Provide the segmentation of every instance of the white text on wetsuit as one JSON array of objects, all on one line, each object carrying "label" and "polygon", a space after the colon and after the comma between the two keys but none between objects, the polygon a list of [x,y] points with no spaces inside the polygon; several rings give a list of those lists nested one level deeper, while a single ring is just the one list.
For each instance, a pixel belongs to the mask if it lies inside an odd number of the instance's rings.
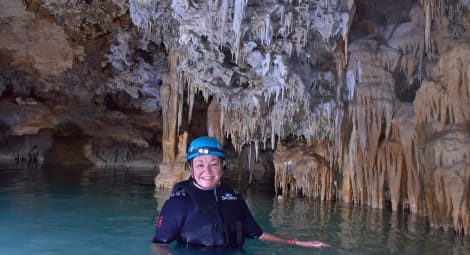
[{"label": "white text on wetsuit", "polygon": [[223,201],[226,200],[237,200],[237,197],[232,195],[231,193],[224,193],[226,194],[222,195],[222,199]]}]

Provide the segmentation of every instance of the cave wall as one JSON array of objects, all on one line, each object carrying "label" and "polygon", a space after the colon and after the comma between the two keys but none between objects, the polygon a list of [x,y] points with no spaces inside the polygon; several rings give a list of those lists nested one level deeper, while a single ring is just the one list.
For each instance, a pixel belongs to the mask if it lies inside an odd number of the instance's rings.
[{"label": "cave wall", "polygon": [[0,111],[0,158],[1,162],[29,163],[81,164],[99,167],[143,167],[156,169],[156,186],[167,186],[187,176],[184,167],[185,149],[189,140],[199,135],[210,134],[223,140],[229,157],[227,164],[233,170],[226,175],[250,185],[272,185],[278,195],[298,195],[426,215],[432,227],[468,234],[470,230],[470,174],[468,157],[469,139],[469,7],[468,1],[316,0],[302,1],[196,0],[111,0],[61,1],[39,0],[14,1],[0,0]]},{"label": "cave wall", "polygon": [[[55,164],[79,164],[103,167],[114,166],[154,167],[161,158],[161,141],[160,70],[167,68],[165,53],[160,46],[150,42],[140,47],[132,47],[137,30],[133,28],[128,11],[128,1],[13,1],[2,0],[0,13],[2,36],[0,40],[0,92],[2,96],[0,101],[1,157],[3,161],[41,164],[45,162]],[[35,157],[27,157],[32,151]]]}]

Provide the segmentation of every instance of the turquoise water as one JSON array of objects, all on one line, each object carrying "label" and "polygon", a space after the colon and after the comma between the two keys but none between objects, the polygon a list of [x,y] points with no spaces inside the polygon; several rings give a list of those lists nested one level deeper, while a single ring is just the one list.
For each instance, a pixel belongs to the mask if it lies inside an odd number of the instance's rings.
[{"label": "turquoise water", "polygon": [[[46,169],[34,168],[0,167],[0,255],[91,254],[109,255],[114,254],[153,254],[150,248],[150,244],[158,211],[168,195],[168,190],[153,191],[153,171],[125,170],[86,170],[51,168]],[[258,195],[246,193],[247,202],[264,230],[291,238],[304,239],[318,239],[329,243],[333,247],[321,249],[313,249],[261,242],[257,240],[248,240],[242,250],[231,252],[190,250],[172,245],[173,254],[252,254],[259,255],[264,254],[354,254],[369,255],[382,254],[470,254],[470,238],[431,230],[426,227],[425,218],[345,205],[328,204],[305,199],[296,199],[286,198],[282,200],[273,199],[272,195]]]}]

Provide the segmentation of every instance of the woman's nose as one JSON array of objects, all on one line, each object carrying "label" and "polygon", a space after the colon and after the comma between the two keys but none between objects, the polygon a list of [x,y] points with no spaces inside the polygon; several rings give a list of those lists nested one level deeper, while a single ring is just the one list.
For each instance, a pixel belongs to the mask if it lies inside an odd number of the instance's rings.
[{"label": "woman's nose", "polygon": [[200,167],[200,169],[205,171],[210,170],[210,165],[208,164],[201,164]]}]

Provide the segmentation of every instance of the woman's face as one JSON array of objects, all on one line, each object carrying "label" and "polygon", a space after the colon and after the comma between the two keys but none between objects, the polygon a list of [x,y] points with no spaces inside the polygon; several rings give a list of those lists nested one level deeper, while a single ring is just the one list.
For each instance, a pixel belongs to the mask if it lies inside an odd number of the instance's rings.
[{"label": "woman's face", "polygon": [[220,180],[222,175],[223,165],[222,159],[217,156],[211,155],[203,155],[194,158],[191,163],[190,167],[192,171],[193,177],[197,184],[203,189],[211,189],[215,188],[218,184]]}]

